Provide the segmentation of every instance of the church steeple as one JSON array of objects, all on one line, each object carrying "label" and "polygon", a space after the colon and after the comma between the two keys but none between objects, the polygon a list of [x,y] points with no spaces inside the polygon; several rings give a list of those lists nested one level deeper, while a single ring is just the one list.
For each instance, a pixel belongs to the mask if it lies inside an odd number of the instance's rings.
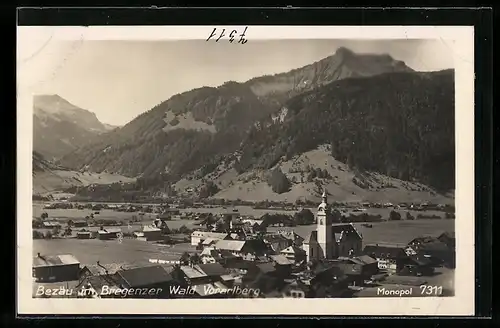
[{"label": "church steeple", "polygon": [[317,214],[317,226],[316,231],[317,237],[317,241],[323,258],[329,259],[333,258],[333,242],[334,244],[332,228],[331,215],[328,210],[327,197],[327,192],[325,188],[321,196],[322,200],[321,204],[319,204]]}]

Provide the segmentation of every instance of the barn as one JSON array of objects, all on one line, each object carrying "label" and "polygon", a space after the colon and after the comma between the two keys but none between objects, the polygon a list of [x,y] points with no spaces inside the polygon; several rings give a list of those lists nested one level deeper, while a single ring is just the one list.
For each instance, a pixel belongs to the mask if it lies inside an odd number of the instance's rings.
[{"label": "barn", "polygon": [[69,254],[57,255],[52,255],[42,256],[39,252],[36,257],[33,258],[33,276],[37,282],[71,281],[79,279],[80,269],[80,263],[74,256]]}]

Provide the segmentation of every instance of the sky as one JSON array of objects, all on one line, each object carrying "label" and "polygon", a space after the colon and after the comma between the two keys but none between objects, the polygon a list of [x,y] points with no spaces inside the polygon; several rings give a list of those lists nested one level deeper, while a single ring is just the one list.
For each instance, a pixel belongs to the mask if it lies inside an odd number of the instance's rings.
[{"label": "sky", "polygon": [[307,65],[334,54],[337,48],[343,46],[359,53],[387,53],[418,71],[431,71],[453,68],[453,56],[448,43],[437,40],[335,40],[252,40],[243,45],[238,44],[206,42],[202,40],[172,41],[57,41],[48,39],[38,43],[18,41],[18,97],[23,99],[34,94],[57,94],[77,106],[94,112],[101,122],[116,125],[124,125],[140,114],[178,93],[204,86],[218,86],[227,81],[243,82],[257,76],[284,72]]}]

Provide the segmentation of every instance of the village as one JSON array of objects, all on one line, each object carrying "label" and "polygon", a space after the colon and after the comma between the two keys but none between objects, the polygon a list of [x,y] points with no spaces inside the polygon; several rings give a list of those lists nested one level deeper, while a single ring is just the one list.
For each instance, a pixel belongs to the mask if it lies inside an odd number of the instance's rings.
[{"label": "village", "polygon": [[[195,229],[184,226],[176,229],[170,228],[173,218],[183,216],[176,207],[155,216],[151,224],[138,223],[131,233],[122,231],[121,224],[104,224],[93,218],[73,221],[59,234],[73,236],[67,242],[90,242],[97,240],[120,247],[130,242],[149,244],[167,244],[167,250],[139,265],[122,265],[109,260],[92,262],[79,260],[76,255],[62,250],[59,254],[47,254],[36,251],[33,261],[34,297],[70,297],[195,298],[257,297],[262,298],[290,297],[297,298],[365,297],[393,295],[406,287],[406,296],[453,296],[453,277],[455,265],[455,238],[453,232],[444,231],[435,235],[416,236],[406,244],[367,243],[354,224],[337,218],[334,212],[329,210],[327,196],[324,192],[314,215],[303,210],[296,213],[294,221],[314,226],[310,233],[300,235],[292,228],[285,229],[279,215],[269,215],[257,220],[232,209],[218,214],[197,215]],[[62,229],[60,223],[45,218],[33,223],[34,228]],[[156,292],[134,293],[109,293],[109,289],[120,290],[153,290]],[[61,288],[73,291],[59,294],[39,292],[46,290]],[[102,254],[110,244],[102,244]],[[429,292],[420,286],[430,286]],[[42,233],[37,237],[33,238],[47,238]],[[89,225],[88,219],[96,221]],[[97,211],[100,207],[90,208]]]}]

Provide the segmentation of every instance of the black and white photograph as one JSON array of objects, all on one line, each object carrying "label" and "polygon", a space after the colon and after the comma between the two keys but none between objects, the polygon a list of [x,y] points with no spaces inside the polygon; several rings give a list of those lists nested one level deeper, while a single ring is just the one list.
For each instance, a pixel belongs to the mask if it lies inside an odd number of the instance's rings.
[{"label": "black and white photograph", "polygon": [[[456,177],[468,179],[471,153],[457,144],[474,131],[455,132],[473,118],[472,98],[459,103],[460,95],[472,97],[471,80],[459,85],[458,78],[467,79],[470,48],[457,55],[457,39],[468,33],[456,32],[455,38],[415,32],[386,28],[384,33],[356,26],[350,33],[329,33],[330,37],[303,38],[262,37],[264,26],[199,26],[176,38],[131,37],[110,27],[88,33],[56,27],[45,33],[34,27],[18,27],[18,113],[30,121],[21,140],[25,159],[31,161],[31,172],[21,172],[31,193],[31,202],[25,197],[22,220],[28,221],[18,225],[24,271],[33,301],[70,303],[72,298],[98,303],[100,299],[114,299],[118,309],[124,300],[173,302],[184,298],[200,304],[223,304],[217,300],[288,301],[357,299],[379,307],[408,298],[423,304],[431,300],[456,299],[462,287],[469,293],[474,284],[467,267],[474,266],[473,249],[473,199],[468,199]],[[410,313],[410,300],[398,310]],[[465,117],[458,120],[458,105]]]}]

